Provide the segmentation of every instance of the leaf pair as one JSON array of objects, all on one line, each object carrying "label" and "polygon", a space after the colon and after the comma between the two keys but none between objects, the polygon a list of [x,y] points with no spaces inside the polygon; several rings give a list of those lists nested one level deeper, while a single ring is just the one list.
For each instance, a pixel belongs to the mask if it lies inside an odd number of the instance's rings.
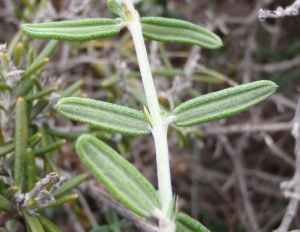
[{"label": "leaf pair", "polygon": [[[276,92],[277,87],[272,81],[258,81],[252,83],[238,86],[212,93],[192,99],[182,104],[175,108],[171,115],[171,122],[178,126],[182,127],[191,126],[219,119],[233,115],[243,111],[253,106],[266,99]],[[64,116],[73,120],[83,122],[95,127],[101,128],[126,135],[146,135],[150,133],[150,128],[149,121],[143,113],[130,108],[114,104],[83,98],[70,97],[62,99],[57,103],[57,111]]]},{"label": "leaf pair", "polygon": [[[51,39],[69,41],[85,41],[110,37],[118,34],[123,27],[128,23],[130,23],[130,19],[127,19],[125,8],[114,0],[108,0],[108,6],[114,13],[118,14],[121,18],[113,19],[98,18],[73,21],[67,21],[47,23],[37,24],[23,24],[21,27],[22,31],[27,35],[35,38],[44,39]],[[213,33],[187,21],[157,17],[145,17],[141,19],[143,36],[148,39],[166,42],[177,42],[195,45],[210,49],[216,49],[223,45],[220,38]]]}]

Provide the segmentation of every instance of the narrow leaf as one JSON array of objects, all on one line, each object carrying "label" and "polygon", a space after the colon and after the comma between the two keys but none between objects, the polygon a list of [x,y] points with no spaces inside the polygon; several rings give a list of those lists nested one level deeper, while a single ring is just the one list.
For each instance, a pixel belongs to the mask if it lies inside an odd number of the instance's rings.
[{"label": "narrow leaf", "polygon": [[0,83],[0,91],[5,90],[13,91],[12,90],[12,89],[9,85],[2,83]]},{"label": "narrow leaf", "polygon": [[77,81],[64,90],[61,94],[60,92],[60,98],[68,97],[72,96],[72,94],[81,88],[84,83],[82,80],[79,80]]},{"label": "narrow leaf", "polygon": [[21,210],[22,214],[25,220],[27,225],[31,232],[44,232],[44,230],[40,222],[36,216],[34,216],[27,212],[28,211],[24,208],[22,209]]},{"label": "narrow leaf", "polygon": [[26,103],[23,98],[18,98],[16,105],[15,128],[15,151],[14,172],[14,185],[20,187],[21,190],[23,185],[23,184],[25,177],[25,156],[27,147],[28,139],[28,126],[26,108]]},{"label": "narrow leaf", "polygon": [[42,134],[38,132],[38,133],[35,134],[29,138],[28,143],[28,147],[32,148],[37,145],[40,141],[42,137]]},{"label": "narrow leaf", "polygon": [[126,20],[126,16],[123,8],[122,5],[121,5],[115,0],[108,0],[107,3],[108,8],[113,12],[119,16],[124,20]]},{"label": "narrow leaf", "polygon": [[159,207],[159,202],[157,194],[154,188],[142,174],[130,163],[119,155],[118,153],[98,139],[91,135],[84,134],[78,138],[76,145],[76,149],[81,160],[96,177],[100,181],[104,184],[114,197],[115,197],[128,208],[137,214],[143,217],[150,217],[154,209]]},{"label": "narrow leaf", "polygon": [[35,158],[32,152],[32,149],[30,148],[28,148],[26,153],[26,157],[27,173],[28,178],[27,182],[28,188],[28,192],[32,190],[34,187],[36,183],[36,173],[37,175],[36,167]]},{"label": "narrow leaf", "polygon": [[22,76],[22,80],[24,80],[29,76],[33,74],[42,68],[49,62],[49,58],[45,58],[41,60],[33,65],[30,66]]},{"label": "narrow leaf", "polygon": [[36,86],[38,91],[42,91],[43,89],[42,85],[41,84],[39,79],[37,78],[39,77],[37,77],[33,75],[32,74],[31,79],[34,83],[35,87]]},{"label": "narrow leaf", "polygon": [[[42,135],[42,137],[41,142],[42,146],[41,150],[38,151],[38,155],[42,155],[45,162],[44,169],[45,171],[50,172],[52,171],[57,173],[60,177],[60,171],[58,167],[54,161],[52,156],[51,152],[48,152],[56,148],[57,147],[53,148],[52,144],[53,146],[56,143],[51,144],[49,140],[48,136],[45,130],[41,125],[39,128],[38,126],[38,130]],[[35,149],[33,153],[36,157],[37,154]],[[62,142],[65,143],[65,141]],[[48,153],[45,153],[46,152]]]},{"label": "narrow leaf", "polygon": [[119,75],[117,74],[115,74],[101,82],[101,87],[106,88],[112,87],[113,86],[119,82],[121,81],[121,79]]},{"label": "narrow leaf", "polygon": [[70,194],[68,195],[67,195],[57,200],[53,203],[47,206],[48,207],[55,207],[60,206],[66,203],[67,202],[72,201],[78,198],[78,194]]},{"label": "narrow leaf", "polygon": [[26,101],[30,101],[41,98],[57,90],[59,88],[57,87],[52,87],[48,88],[37,93],[28,95],[24,97],[25,102]]},{"label": "narrow leaf", "polygon": [[0,177],[0,195],[4,196],[5,188],[4,183],[4,181],[3,177]]},{"label": "narrow leaf", "polygon": [[[46,132],[51,135],[59,138],[63,138],[69,140],[75,140],[83,133],[79,132],[63,132],[55,130],[48,128],[47,127]],[[0,148],[1,150],[1,146]]]},{"label": "narrow leaf", "polygon": [[19,91],[17,96],[20,97],[24,96],[30,92],[34,85],[34,82],[30,79],[28,80],[23,82],[20,91]]},{"label": "narrow leaf", "polygon": [[220,38],[215,34],[207,30],[189,22],[175,19],[164,18],[160,17],[145,17],[141,18],[142,30],[144,37],[149,39],[154,40],[165,42],[174,42],[185,43],[199,46],[210,49],[214,49],[218,48],[222,46],[222,42]]},{"label": "narrow leaf", "polygon": [[192,99],[182,104],[175,108],[172,114],[174,124],[181,127],[191,126],[219,119],[233,115],[241,112],[257,104],[266,99],[275,93],[277,88],[276,84],[270,81],[259,81],[248,84],[241,85],[216,92],[212,93]]},{"label": "narrow leaf", "polygon": [[100,128],[119,133],[129,135],[145,135],[150,133],[148,122],[144,114],[136,110],[126,107],[118,105],[95,100],[85,98],[69,97],[60,100],[57,104],[57,111],[62,115],[70,119],[81,122],[86,123],[94,127]]},{"label": "narrow leaf", "polygon": [[23,46],[22,43],[18,43],[16,47],[15,46],[14,54],[14,58],[13,56],[14,60],[14,64],[17,68],[19,64],[21,59],[22,55]]},{"label": "narrow leaf", "polygon": [[38,148],[33,151],[34,156],[38,156],[43,155],[56,149],[66,143],[66,140],[64,139],[57,141],[47,145],[45,145],[41,148]]},{"label": "narrow leaf", "polygon": [[11,213],[13,210],[13,208],[11,204],[4,196],[0,195],[0,211],[3,211],[7,213]]},{"label": "narrow leaf", "polygon": [[3,132],[2,127],[0,122],[0,149],[1,151],[1,147],[5,144],[4,135],[3,137]]},{"label": "narrow leaf", "polygon": [[56,226],[53,222],[44,217],[40,215],[40,216],[37,217],[41,224],[44,228],[45,232],[62,232],[62,230]]},{"label": "narrow leaf", "polygon": [[86,174],[81,174],[69,180],[65,183],[53,193],[53,196],[56,198],[62,195],[76,187],[80,184],[87,179],[88,175]]},{"label": "narrow leaf", "polygon": [[6,53],[0,52],[0,60],[2,65],[5,69],[6,72],[9,72],[10,70],[9,61],[6,55],[4,54]]},{"label": "narrow leaf", "polygon": [[2,146],[0,146],[0,157],[1,157],[11,152],[15,149],[15,147],[14,143],[10,143],[6,144]]},{"label": "narrow leaf", "polygon": [[199,222],[195,220],[187,215],[182,213],[179,213],[176,222],[176,232],[211,232]]},{"label": "narrow leaf", "polygon": [[36,24],[24,24],[20,27],[23,33],[31,37],[41,39],[51,39],[67,41],[85,41],[103,38],[110,37],[118,34],[120,30],[120,19],[115,19],[117,20],[101,18],[103,19],[94,18],[96,19],[88,19],[73,21],[67,21],[46,23]]},{"label": "narrow leaf", "polygon": [[[0,157],[4,156],[9,153],[13,151],[15,148],[15,143],[13,142],[9,142],[11,143],[8,143],[2,146],[0,146]],[[28,141],[28,145],[29,147],[33,147],[39,142],[41,138],[41,134],[37,135],[36,133],[35,135],[31,137]]]},{"label": "narrow leaf", "polygon": [[13,197],[15,193],[19,191],[19,187],[15,186],[13,186],[9,187],[6,191],[5,190],[4,197],[9,200]]},{"label": "narrow leaf", "polygon": [[[59,41],[53,40],[51,40],[39,55],[34,61],[26,70],[25,72],[22,76],[22,80],[26,79],[28,77],[37,70],[37,66],[38,68],[42,62],[43,64],[43,60],[46,61],[43,59],[50,57],[55,50],[58,45]],[[31,82],[33,87],[33,83],[31,80],[30,82],[30,84]],[[19,96],[24,96],[20,94],[19,94]]]},{"label": "narrow leaf", "polygon": [[32,111],[31,109],[30,117],[30,121],[31,121],[46,108],[46,105],[47,107],[49,103],[49,99],[45,97],[45,98],[40,99],[33,107]]}]

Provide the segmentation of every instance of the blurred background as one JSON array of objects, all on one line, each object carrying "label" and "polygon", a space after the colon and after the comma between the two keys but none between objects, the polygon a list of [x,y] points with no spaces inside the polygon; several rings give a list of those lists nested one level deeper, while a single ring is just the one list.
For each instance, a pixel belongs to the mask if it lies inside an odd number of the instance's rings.
[{"label": "blurred background", "polygon": [[[298,133],[296,124],[300,119],[300,112],[296,113],[299,98],[300,76],[300,16],[260,21],[258,17],[258,9],[265,8],[274,10],[279,6],[285,7],[292,4],[294,0],[203,0],[199,1],[187,0],[142,0],[135,3],[141,16],[161,16],[187,20],[213,31],[222,38],[224,46],[217,50],[207,50],[187,45],[146,41],[150,61],[161,106],[171,112],[177,105],[191,98],[237,85],[259,80],[273,80],[279,87],[277,93],[271,98],[248,110],[235,116],[190,128],[179,128],[172,126],[169,131],[169,142],[173,190],[179,198],[179,210],[192,216],[214,232],[272,231],[279,227],[284,217],[289,223],[289,230],[300,228],[300,220],[298,207],[300,175],[300,157],[297,164],[298,144],[296,140]],[[82,88],[73,94],[127,106],[140,110],[146,103],[132,40],[125,28],[119,35],[111,38],[80,43],[61,42],[45,68],[42,78],[44,86],[58,86],[61,91],[77,81],[83,81]],[[69,141],[53,153],[53,158],[63,175],[69,178],[81,173],[89,173],[78,158],[74,148],[74,142],[79,135],[86,132],[92,133],[115,149],[138,168],[157,189],[155,150],[152,136],[136,137],[127,137],[92,128],[82,124],[73,122],[58,115],[53,106],[33,123],[46,125],[48,133],[54,138],[65,138]],[[145,220],[131,214],[108,194],[104,187],[91,176],[78,189],[79,199],[56,209],[46,210],[45,214],[64,231],[147,231],[148,225],[157,223],[153,220]],[[25,22],[35,23],[90,18],[116,18],[108,9],[105,0],[40,0],[29,6],[27,1],[7,0],[0,0],[0,43],[10,45],[23,38],[19,29],[21,24]],[[47,41],[28,38],[28,43],[36,54],[46,45]],[[16,223],[13,231],[25,231],[24,227]],[[20,68],[26,67],[26,61],[22,58]]]}]

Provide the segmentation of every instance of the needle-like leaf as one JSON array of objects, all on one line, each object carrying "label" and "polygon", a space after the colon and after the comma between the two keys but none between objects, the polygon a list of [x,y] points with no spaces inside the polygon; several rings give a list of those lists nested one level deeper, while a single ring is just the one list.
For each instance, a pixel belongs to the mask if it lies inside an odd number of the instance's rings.
[{"label": "needle-like leaf", "polygon": [[13,210],[13,208],[11,204],[4,196],[0,195],[0,211],[5,211],[3,212],[11,213]]},{"label": "needle-like leaf", "polygon": [[14,185],[20,187],[18,188],[22,189],[24,180],[25,180],[25,160],[28,141],[28,122],[26,110],[26,103],[23,98],[18,98],[16,105],[15,127],[15,151],[14,172]]},{"label": "needle-like leaf", "polygon": [[85,174],[81,174],[69,180],[65,183],[53,193],[53,196],[56,198],[62,195],[71,190],[80,184],[87,179],[88,175],[84,173]]}]

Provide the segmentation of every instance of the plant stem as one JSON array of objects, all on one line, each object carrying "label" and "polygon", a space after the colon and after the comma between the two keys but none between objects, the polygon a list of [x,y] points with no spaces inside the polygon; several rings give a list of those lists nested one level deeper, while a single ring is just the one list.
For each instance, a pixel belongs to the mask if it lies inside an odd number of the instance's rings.
[{"label": "plant stem", "polygon": [[145,45],[138,13],[135,10],[133,6],[131,1],[126,0],[122,2],[127,5],[127,7],[130,12],[132,17],[131,21],[129,21],[127,26],[132,35],[132,36],[136,51],[141,74],[145,92],[150,113],[153,123],[152,133],[154,138],[156,150],[157,166],[158,178],[159,196],[161,204],[161,209],[165,216],[166,215],[172,198],[172,192],[170,172],[169,159],[168,145],[167,140],[167,131],[168,123],[164,121],[160,114],[160,109],[155,88]]}]

